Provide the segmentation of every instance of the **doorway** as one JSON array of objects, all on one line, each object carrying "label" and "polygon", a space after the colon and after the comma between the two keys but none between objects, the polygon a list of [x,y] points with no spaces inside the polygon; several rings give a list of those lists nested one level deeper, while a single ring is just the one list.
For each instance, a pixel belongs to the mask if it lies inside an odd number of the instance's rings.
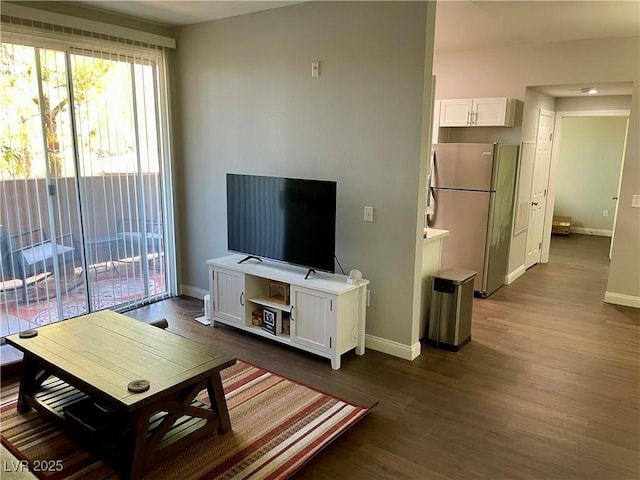
[{"label": "doorway", "polygon": [[[613,235],[624,153],[627,135],[629,111],[623,110],[595,110],[585,111],[557,112],[554,133],[554,142],[552,150],[548,208],[545,217],[545,238],[550,238],[553,215],[570,216],[572,220],[572,233],[609,237]],[[548,262],[550,243],[543,245],[542,262]]]}]

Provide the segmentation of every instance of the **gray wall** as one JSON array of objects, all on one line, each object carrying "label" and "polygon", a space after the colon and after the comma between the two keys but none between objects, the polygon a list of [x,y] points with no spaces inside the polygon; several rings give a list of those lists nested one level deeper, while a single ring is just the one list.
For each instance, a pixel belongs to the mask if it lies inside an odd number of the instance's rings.
[{"label": "gray wall", "polygon": [[[411,343],[419,188],[425,56],[427,4],[422,2],[313,2],[185,27],[178,30],[179,110],[175,127],[183,149],[177,164],[179,182],[185,186],[178,199],[182,242],[181,257],[183,285],[203,289],[209,285],[205,260],[227,254],[226,234],[225,174],[229,172],[337,180],[338,188],[336,254],[346,271],[358,267],[370,281],[371,301],[367,319],[367,334],[407,345]],[[363,223],[363,206],[374,206],[374,223]],[[311,61],[320,60],[320,78],[311,78]]]},{"label": "gray wall", "polygon": [[[631,105],[629,129],[623,171],[622,187],[607,289],[609,299],[640,305],[640,274],[638,268],[640,264],[640,217],[638,209],[631,208],[632,195],[640,193],[640,37],[635,37],[616,38],[518,46],[469,52],[434,55],[434,73],[436,77],[436,98],[452,98],[506,96],[522,100],[527,86],[570,84],[589,82],[634,82]],[[512,245],[511,259],[521,258],[520,265],[524,265],[524,245]]]},{"label": "gray wall", "polygon": [[[572,227],[606,231],[612,231],[616,202],[611,198],[617,196],[627,124],[627,117],[606,117],[591,116],[587,117],[563,117],[562,122],[562,136],[560,145],[554,209],[554,215],[572,216]],[[602,216],[605,209],[609,216]]]},{"label": "gray wall", "polygon": [[525,92],[524,111],[522,120],[521,137],[521,142],[536,142],[537,136],[537,129],[540,110],[555,111],[556,99],[546,94],[537,91],[531,88],[527,88]]},{"label": "gray wall", "polygon": [[630,95],[611,95],[613,96],[563,97],[556,98],[556,111],[560,112],[577,111],[617,110],[627,110],[631,109],[632,99]]}]

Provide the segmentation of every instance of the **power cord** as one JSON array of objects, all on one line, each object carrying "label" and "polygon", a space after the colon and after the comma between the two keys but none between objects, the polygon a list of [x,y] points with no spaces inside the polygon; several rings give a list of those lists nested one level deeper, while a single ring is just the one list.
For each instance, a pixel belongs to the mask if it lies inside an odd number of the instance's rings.
[{"label": "power cord", "polygon": [[343,275],[345,275],[345,272],[336,255],[334,255],[335,260],[339,267]]}]

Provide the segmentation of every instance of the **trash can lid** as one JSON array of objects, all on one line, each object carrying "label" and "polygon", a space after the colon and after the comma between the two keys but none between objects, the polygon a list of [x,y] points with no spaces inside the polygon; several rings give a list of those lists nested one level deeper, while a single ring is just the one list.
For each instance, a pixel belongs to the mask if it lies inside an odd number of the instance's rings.
[{"label": "trash can lid", "polygon": [[455,268],[449,268],[441,270],[437,273],[436,277],[454,282],[456,284],[460,284],[475,277],[477,274],[477,272],[473,271]]}]

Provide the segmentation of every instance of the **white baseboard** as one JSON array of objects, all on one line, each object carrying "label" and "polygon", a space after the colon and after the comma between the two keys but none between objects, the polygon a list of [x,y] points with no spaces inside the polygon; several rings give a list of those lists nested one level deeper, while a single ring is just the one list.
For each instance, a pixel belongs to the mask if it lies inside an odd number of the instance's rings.
[{"label": "white baseboard", "polygon": [[597,229],[578,227],[570,227],[570,231],[571,233],[591,235],[597,236],[612,237],[612,230]]},{"label": "white baseboard", "polygon": [[421,354],[421,346],[419,342],[411,346],[367,334],[365,337],[365,346],[370,349],[384,353],[407,360],[413,360]]},{"label": "white baseboard", "polygon": [[505,285],[509,285],[512,283],[526,272],[526,269],[524,265],[523,265],[519,267],[514,271],[508,274],[505,278]]},{"label": "white baseboard", "polygon": [[633,296],[609,292],[605,292],[604,302],[608,303],[636,308],[640,308],[640,297]]},{"label": "white baseboard", "polygon": [[180,285],[180,294],[203,300],[205,295],[209,294],[208,290],[195,287],[187,285]]}]

